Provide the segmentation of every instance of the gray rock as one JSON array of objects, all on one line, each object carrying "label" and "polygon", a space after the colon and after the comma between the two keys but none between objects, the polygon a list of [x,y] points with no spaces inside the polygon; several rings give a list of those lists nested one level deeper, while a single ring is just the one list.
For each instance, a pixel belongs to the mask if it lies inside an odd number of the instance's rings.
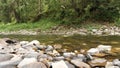
[{"label": "gray rock", "polygon": [[80,68],[92,68],[87,64],[78,59],[74,59],[70,61],[72,62],[71,63]]},{"label": "gray rock", "polygon": [[65,52],[67,53],[63,53],[63,56],[67,58],[71,58],[75,56],[76,56],[76,54],[72,52],[67,52],[69,53]]},{"label": "gray rock", "polygon": [[28,64],[21,67],[17,67],[20,68],[47,68],[46,65],[40,62],[35,62]]},{"label": "gray rock", "polygon": [[20,56],[16,56],[14,57],[10,60],[6,61],[0,63],[0,68],[16,68],[16,67],[20,62],[21,60],[22,62],[22,57]]},{"label": "gray rock", "polygon": [[105,67],[107,60],[103,58],[96,58],[88,62],[91,67]]},{"label": "gray rock", "polygon": [[114,61],[113,59],[113,64],[120,67],[120,60],[119,59],[115,59]]},{"label": "gray rock", "polygon": [[54,57],[53,59],[57,61],[63,60],[66,59],[62,56],[58,57]]},{"label": "gray rock", "polygon": [[105,66],[105,68],[120,68],[118,66],[114,66],[113,63],[114,62],[107,62]]},{"label": "gray rock", "polygon": [[9,60],[14,56],[10,54],[0,54],[0,62],[6,61]]},{"label": "gray rock", "polygon": [[30,64],[34,62],[37,62],[37,59],[35,58],[24,58],[18,65],[17,67],[21,68],[26,65]]},{"label": "gray rock", "polygon": [[40,54],[36,52],[29,52],[31,53],[27,53],[23,56],[26,58],[37,58]]},{"label": "gray rock", "polygon": [[68,67],[69,68],[75,68],[75,66],[71,64],[67,61],[65,61],[65,62]]},{"label": "gray rock", "polygon": [[54,48],[50,45],[48,45],[46,51],[52,51]]}]

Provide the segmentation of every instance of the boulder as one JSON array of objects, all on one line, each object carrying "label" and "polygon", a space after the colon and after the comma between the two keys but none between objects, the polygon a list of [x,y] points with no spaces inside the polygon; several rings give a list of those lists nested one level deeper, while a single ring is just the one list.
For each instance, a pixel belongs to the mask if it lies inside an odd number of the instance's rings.
[{"label": "boulder", "polygon": [[52,68],[68,68],[67,63],[66,65],[65,61],[61,60],[62,61],[54,62],[52,64]]},{"label": "boulder", "polygon": [[76,67],[83,68],[92,68],[86,63],[85,63],[78,59],[75,59],[71,60],[71,63],[75,65]]}]

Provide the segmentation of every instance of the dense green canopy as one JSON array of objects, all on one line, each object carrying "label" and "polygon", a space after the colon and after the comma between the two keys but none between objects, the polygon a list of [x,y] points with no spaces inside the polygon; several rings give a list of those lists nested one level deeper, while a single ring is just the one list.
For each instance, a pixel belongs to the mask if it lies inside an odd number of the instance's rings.
[{"label": "dense green canopy", "polygon": [[120,0],[0,0],[0,21],[3,22],[7,23],[9,22],[13,22],[13,21],[18,23],[25,22],[35,22],[41,20],[43,18],[49,18],[53,20],[59,20],[63,22],[63,23],[68,22],[73,23],[77,23],[82,22],[88,20],[103,21],[112,22],[118,20],[120,17]]}]

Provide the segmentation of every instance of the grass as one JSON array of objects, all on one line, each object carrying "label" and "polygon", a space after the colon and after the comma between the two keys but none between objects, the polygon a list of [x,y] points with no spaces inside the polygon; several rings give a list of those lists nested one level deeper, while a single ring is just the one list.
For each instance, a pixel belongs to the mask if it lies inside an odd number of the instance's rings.
[{"label": "grass", "polygon": [[[38,22],[32,23],[28,22],[30,23],[10,23],[6,24],[4,23],[0,23],[0,32],[14,31],[25,30],[46,30],[58,25],[62,24],[60,22],[62,21],[58,21],[47,19],[43,19]],[[120,26],[120,20],[118,21],[116,22],[118,23],[111,23],[113,24],[109,23],[97,22],[92,22],[88,21],[84,23],[79,24],[75,25],[77,24],[72,24],[72,26],[69,26],[69,25],[66,27],[73,27],[74,28],[75,27],[80,28],[84,28],[88,30],[97,29],[98,29],[104,25],[111,26],[116,25]],[[65,25],[64,23],[63,25]]]},{"label": "grass", "polygon": [[3,32],[10,31],[14,31],[25,30],[23,29],[27,30],[31,30],[38,29],[45,30],[57,25],[59,24],[57,23],[54,21],[53,21],[46,19],[47,20],[42,20],[38,22],[32,23],[7,23],[9,24],[0,23],[0,31],[5,31]]}]

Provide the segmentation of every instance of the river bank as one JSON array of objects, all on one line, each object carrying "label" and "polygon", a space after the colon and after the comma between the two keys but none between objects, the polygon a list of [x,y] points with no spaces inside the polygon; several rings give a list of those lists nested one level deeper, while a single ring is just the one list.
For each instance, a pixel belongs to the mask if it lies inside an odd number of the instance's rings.
[{"label": "river bank", "polygon": [[79,27],[81,28],[75,27],[73,27],[69,26],[71,27],[65,26],[61,25],[63,26],[54,26],[51,28],[44,30],[38,28],[34,29],[23,29],[15,31],[14,30],[10,31],[1,31],[0,34],[7,35],[11,34],[15,34],[18,35],[16,34],[23,35],[32,35],[47,34],[59,35],[63,35],[67,36],[76,34],[83,35],[101,35],[99,36],[106,35],[120,35],[120,27],[114,26],[101,25],[99,26],[90,26],[86,28],[84,27]]}]

